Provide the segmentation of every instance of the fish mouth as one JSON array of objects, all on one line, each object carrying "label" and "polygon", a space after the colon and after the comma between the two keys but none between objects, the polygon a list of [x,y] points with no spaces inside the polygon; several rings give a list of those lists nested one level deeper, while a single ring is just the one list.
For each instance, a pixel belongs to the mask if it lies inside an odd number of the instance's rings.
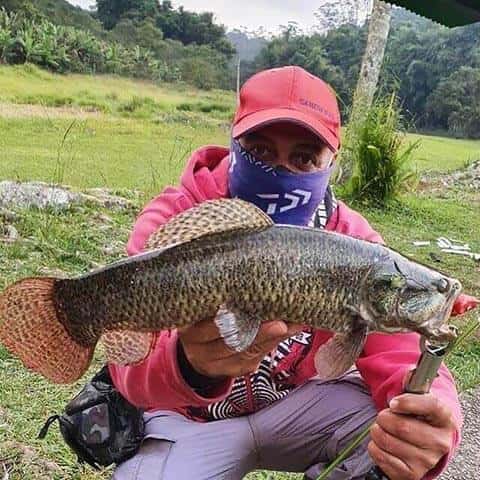
[{"label": "fish mouth", "polygon": [[441,342],[450,341],[454,339],[456,335],[446,322],[450,317],[455,302],[461,293],[461,286],[458,287],[449,292],[448,296],[444,305],[436,314],[421,325],[421,332],[428,340],[436,342]]}]

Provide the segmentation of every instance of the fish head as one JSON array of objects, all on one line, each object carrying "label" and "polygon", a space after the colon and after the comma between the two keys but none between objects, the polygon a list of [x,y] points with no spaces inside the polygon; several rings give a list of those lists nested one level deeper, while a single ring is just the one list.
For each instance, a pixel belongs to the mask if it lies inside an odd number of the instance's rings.
[{"label": "fish head", "polygon": [[374,330],[382,332],[391,333],[414,331],[423,335],[431,341],[441,342],[450,341],[455,336],[446,324],[456,299],[460,294],[462,286],[459,281],[392,252],[375,264],[368,274],[364,287],[360,309],[367,317]]}]

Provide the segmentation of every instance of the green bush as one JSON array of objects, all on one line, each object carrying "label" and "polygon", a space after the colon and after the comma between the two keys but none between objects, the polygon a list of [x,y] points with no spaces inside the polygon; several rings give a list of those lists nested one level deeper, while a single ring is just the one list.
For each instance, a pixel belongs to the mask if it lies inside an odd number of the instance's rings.
[{"label": "green bush", "polygon": [[71,27],[58,26],[43,18],[31,18],[25,13],[10,13],[0,7],[0,63],[15,64],[24,64],[31,63],[58,73],[99,73],[116,74],[161,81],[179,77],[177,66],[170,68],[163,60],[157,60],[151,51],[137,45],[127,48],[116,42],[108,42],[98,39],[88,32]]},{"label": "green bush", "polygon": [[48,18],[32,14],[25,10],[10,12],[0,6],[0,62],[13,65],[30,63],[57,73],[113,74],[157,81],[174,82],[183,81],[202,89],[225,88],[228,83],[229,56],[212,45],[185,45],[178,41],[162,38],[161,32],[148,20],[139,23],[131,19],[124,19],[106,38],[99,38],[86,31],[75,28],[55,25]]},{"label": "green bush", "polygon": [[181,63],[180,67],[182,78],[185,81],[195,86],[200,89],[209,90],[214,88],[218,85],[220,80],[218,75],[218,71],[214,64],[203,58],[186,58]]},{"label": "green bush", "polygon": [[118,109],[120,112],[128,114],[150,114],[162,110],[162,106],[157,103],[151,98],[149,97],[133,96],[131,99],[125,102],[121,103]]},{"label": "green bush", "polygon": [[419,146],[419,141],[404,146],[405,135],[402,131],[402,119],[396,96],[393,96],[376,100],[363,119],[349,129],[347,143],[349,151],[346,153],[353,163],[353,174],[346,187],[346,192],[353,200],[357,200],[384,205],[396,198],[400,193],[413,185],[416,177],[411,165],[412,154]]},{"label": "green bush", "polygon": [[216,103],[194,102],[182,102],[176,106],[176,109],[180,111],[187,112],[215,113],[227,113],[233,115],[232,106],[224,104]]}]

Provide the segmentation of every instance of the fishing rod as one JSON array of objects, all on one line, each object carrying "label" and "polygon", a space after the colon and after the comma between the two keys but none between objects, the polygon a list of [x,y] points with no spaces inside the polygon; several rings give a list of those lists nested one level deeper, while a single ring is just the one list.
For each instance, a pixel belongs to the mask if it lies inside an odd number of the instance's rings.
[{"label": "fishing rod", "polygon": [[[438,371],[445,357],[452,349],[456,342],[456,338],[452,341],[440,344],[434,344],[429,342],[422,335],[420,342],[421,356],[404,389],[404,393],[417,394],[425,394],[429,393],[434,379],[438,376]],[[373,471],[369,472],[368,480],[390,480],[388,476],[378,467],[374,467]],[[450,329],[454,332],[456,337],[457,331],[456,326],[450,326]]]},{"label": "fishing rod", "polygon": [[[437,344],[431,343],[423,336],[420,337],[420,347],[421,355],[404,389],[404,393],[421,394],[425,394],[429,393],[433,382],[438,375],[438,371],[444,359],[453,349],[458,344],[480,327],[480,319],[473,327],[468,329],[461,337],[457,337],[457,326],[449,325],[450,330],[454,333],[454,337],[452,341]],[[331,462],[327,468],[322,473],[317,480],[326,480],[332,471],[355,450],[369,434],[372,423],[352,442],[342,450],[335,460]],[[390,480],[384,472],[378,467],[374,467],[368,474],[365,480]]]}]

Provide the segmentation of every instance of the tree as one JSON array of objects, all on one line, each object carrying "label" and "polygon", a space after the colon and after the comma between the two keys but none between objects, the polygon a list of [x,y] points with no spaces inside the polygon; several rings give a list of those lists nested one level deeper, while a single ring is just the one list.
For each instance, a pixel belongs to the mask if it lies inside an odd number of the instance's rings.
[{"label": "tree", "polygon": [[363,58],[356,90],[354,96],[354,101],[350,120],[354,122],[357,117],[361,117],[368,109],[372,105],[374,96],[376,91],[390,29],[391,11],[391,6],[380,0],[374,0],[373,9],[369,24],[367,43],[366,49]]},{"label": "tree", "polygon": [[353,25],[357,26],[361,25],[370,7],[371,0],[344,0],[340,2],[337,0],[323,0],[321,5],[314,14],[316,21],[315,30],[324,34],[343,25]]},{"label": "tree", "polygon": [[158,28],[162,30],[164,37],[179,41],[186,45],[192,44],[203,45],[210,45],[225,55],[230,59],[235,53],[235,49],[226,36],[226,31],[224,25],[218,25],[214,23],[213,14],[209,12],[197,13],[186,11],[182,6],[175,10],[169,0],[164,0],[159,6],[159,11],[156,17],[156,24]]},{"label": "tree", "polygon": [[97,14],[99,19],[107,30],[111,30],[115,27],[122,17],[129,16],[139,20],[143,20],[147,17],[155,17],[158,12],[159,7],[156,0],[97,0]]},{"label": "tree", "polygon": [[355,63],[355,55],[349,56],[349,61],[342,64],[347,66],[345,70],[330,59],[330,53],[335,56],[334,49],[329,49],[331,45],[324,36],[317,34],[310,36],[298,33],[293,24],[283,29],[282,35],[271,40],[255,59],[255,71],[288,65],[298,65],[315,75],[323,79],[333,87],[344,103],[349,103],[349,97],[348,84],[345,73],[351,67],[350,59]]},{"label": "tree", "polygon": [[380,73],[383,62],[384,55],[390,29],[391,11],[391,6],[379,0],[374,0],[373,11],[369,22],[369,26],[366,50],[363,57],[362,64],[358,81],[354,96],[353,101],[346,138],[345,147],[346,154],[342,156],[343,170],[342,182],[345,182],[352,175],[352,161],[348,154],[348,148],[349,144],[355,143],[354,137],[356,133],[356,124],[361,123],[371,106],[376,92]]},{"label": "tree", "polygon": [[462,67],[462,68],[440,83],[434,92],[429,96],[427,104],[427,113],[431,124],[436,128],[448,130],[455,135],[461,137],[480,138],[480,69],[476,69],[468,67]]}]

